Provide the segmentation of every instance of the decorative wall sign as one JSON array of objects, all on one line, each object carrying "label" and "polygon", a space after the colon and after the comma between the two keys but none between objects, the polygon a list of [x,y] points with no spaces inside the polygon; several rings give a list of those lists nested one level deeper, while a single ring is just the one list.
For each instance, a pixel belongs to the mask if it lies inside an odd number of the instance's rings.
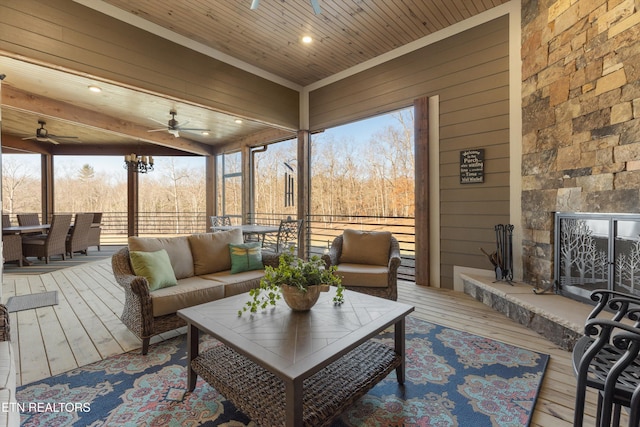
[{"label": "decorative wall sign", "polygon": [[472,149],[468,150],[460,151],[460,184],[480,183],[484,183],[484,149]]}]

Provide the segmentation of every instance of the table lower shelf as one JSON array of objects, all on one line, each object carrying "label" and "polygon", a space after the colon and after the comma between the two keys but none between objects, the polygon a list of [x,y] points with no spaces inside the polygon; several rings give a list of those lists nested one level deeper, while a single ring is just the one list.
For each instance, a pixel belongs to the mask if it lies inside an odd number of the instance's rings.
[{"label": "table lower shelf", "polygon": [[[304,380],[303,413],[303,425],[313,427],[328,425],[349,406],[363,395],[402,363],[402,358],[390,347],[374,341],[367,341],[309,378]],[[266,426],[285,425],[285,390],[283,380],[226,346],[219,345],[199,355],[191,364],[193,370],[259,425]]]}]

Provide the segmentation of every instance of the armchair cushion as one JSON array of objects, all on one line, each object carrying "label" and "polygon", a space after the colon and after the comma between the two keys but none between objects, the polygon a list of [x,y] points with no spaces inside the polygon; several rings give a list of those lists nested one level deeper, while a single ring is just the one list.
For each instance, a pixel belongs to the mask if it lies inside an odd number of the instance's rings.
[{"label": "armchair cushion", "polygon": [[384,266],[388,265],[389,261],[389,253],[391,237],[391,233],[384,231],[362,231],[347,229],[343,231],[343,245],[339,263],[362,264]]},{"label": "armchair cushion", "polygon": [[229,248],[229,244],[240,244],[244,242],[240,228],[227,231],[222,231],[214,233],[203,233],[188,236],[188,241],[193,255],[194,273],[198,276],[217,272],[221,271],[230,270],[232,266]]},{"label": "armchair cushion", "polygon": [[234,274],[247,271],[264,269],[264,266],[262,262],[261,247],[261,242],[251,242],[253,243],[233,244],[229,244],[229,248],[231,259],[231,273]]},{"label": "armchair cushion", "polygon": [[336,274],[342,278],[342,282],[344,286],[365,287],[375,287],[384,288],[388,286],[388,279],[389,269],[385,266],[357,264],[342,263],[338,265]]},{"label": "armchair cushion", "polygon": [[193,258],[191,252],[188,241],[186,236],[163,238],[153,238],[130,236],[128,242],[130,251],[154,252],[161,249],[165,249],[169,257],[171,265],[177,279],[181,279],[193,276],[194,272]]},{"label": "armchair cushion", "polygon": [[166,250],[162,249],[154,252],[130,251],[131,264],[136,275],[146,277],[150,291],[177,285],[177,280],[171,265],[169,257]]}]

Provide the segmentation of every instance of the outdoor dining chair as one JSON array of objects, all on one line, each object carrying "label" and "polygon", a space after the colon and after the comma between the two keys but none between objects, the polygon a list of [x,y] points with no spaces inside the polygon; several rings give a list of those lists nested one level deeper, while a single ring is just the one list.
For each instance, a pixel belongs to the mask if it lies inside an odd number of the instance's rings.
[{"label": "outdoor dining chair", "polygon": [[303,224],[303,219],[297,220],[289,218],[285,220],[281,220],[277,234],[274,240],[265,235],[262,245],[263,250],[280,253],[286,250],[292,246],[297,247]]},{"label": "outdoor dining chair", "polygon": [[66,252],[72,259],[74,253],[77,252],[87,254],[89,243],[89,233],[93,221],[94,215],[93,213],[76,213],[74,224],[69,233],[66,240]]},{"label": "outdoor dining chair", "polygon": [[210,219],[211,227],[230,226],[231,226],[231,222],[230,217],[231,216],[225,215],[221,216],[210,216]]},{"label": "outdoor dining chair", "polygon": [[10,217],[8,214],[2,214],[2,227],[4,228],[9,227],[11,226],[11,222]]},{"label": "outdoor dining chair", "polygon": [[51,256],[56,255],[61,255],[64,261],[66,258],[66,241],[71,222],[72,215],[68,214],[53,214],[52,219],[51,226],[47,234],[33,237],[24,237],[22,243],[23,255],[26,257],[33,257],[44,258],[47,265]]},{"label": "outdoor dining chair", "polygon": [[[34,226],[41,225],[38,213],[27,213],[25,214],[17,214],[17,218],[19,226]],[[24,236],[29,236],[40,235],[43,231],[33,231],[35,232],[23,233]]]},{"label": "outdoor dining chair", "polygon": [[101,212],[92,213],[93,217],[91,227],[90,226],[88,237],[88,246],[96,246],[99,252],[101,248],[101,241],[100,243],[101,236],[102,224],[102,219],[103,213]]}]

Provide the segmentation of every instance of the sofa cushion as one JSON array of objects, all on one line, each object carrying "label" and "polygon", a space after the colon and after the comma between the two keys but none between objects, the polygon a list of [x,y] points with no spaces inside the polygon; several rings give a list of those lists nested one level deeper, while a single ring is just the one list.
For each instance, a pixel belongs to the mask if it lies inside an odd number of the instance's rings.
[{"label": "sofa cushion", "polygon": [[150,293],[152,301],[153,313],[154,317],[175,313],[177,310],[224,298],[224,283],[216,280],[210,280],[196,276],[180,280],[177,286],[157,290]]},{"label": "sofa cushion", "polygon": [[363,264],[385,266],[389,264],[389,256],[391,237],[391,233],[384,231],[362,231],[347,229],[343,233],[343,243],[339,263]]},{"label": "sofa cushion", "polygon": [[166,250],[162,249],[154,252],[130,251],[130,256],[131,262],[134,272],[137,276],[142,276],[147,279],[149,290],[152,291],[163,288],[177,285],[177,280],[173,271],[169,257]]},{"label": "sofa cushion", "polygon": [[264,266],[262,262],[261,246],[261,242],[251,242],[253,243],[229,244],[229,248],[231,259],[231,273],[234,274],[246,271],[257,270],[263,270]]},{"label": "sofa cushion", "polygon": [[193,260],[187,236],[172,237],[154,238],[132,236],[128,238],[129,250],[134,251],[153,252],[164,248],[167,252],[177,280],[193,276],[194,272]]},{"label": "sofa cushion", "polygon": [[234,274],[232,274],[228,271],[220,272],[203,276],[201,277],[220,282],[224,284],[224,297],[227,297],[247,292],[252,289],[258,287],[262,278],[264,275],[264,270],[253,270]]},{"label": "sofa cushion", "polygon": [[344,286],[365,287],[388,287],[388,267],[382,266],[361,264],[339,263],[336,274],[342,278],[342,283]]},{"label": "sofa cushion", "polygon": [[239,244],[243,243],[243,237],[240,228],[231,230],[212,233],[205,233],[188,236],[188,240],[193,258],[194,270],[194,274],[198,276],[231,269],[231,258],[229,250],[229,244]]}]

